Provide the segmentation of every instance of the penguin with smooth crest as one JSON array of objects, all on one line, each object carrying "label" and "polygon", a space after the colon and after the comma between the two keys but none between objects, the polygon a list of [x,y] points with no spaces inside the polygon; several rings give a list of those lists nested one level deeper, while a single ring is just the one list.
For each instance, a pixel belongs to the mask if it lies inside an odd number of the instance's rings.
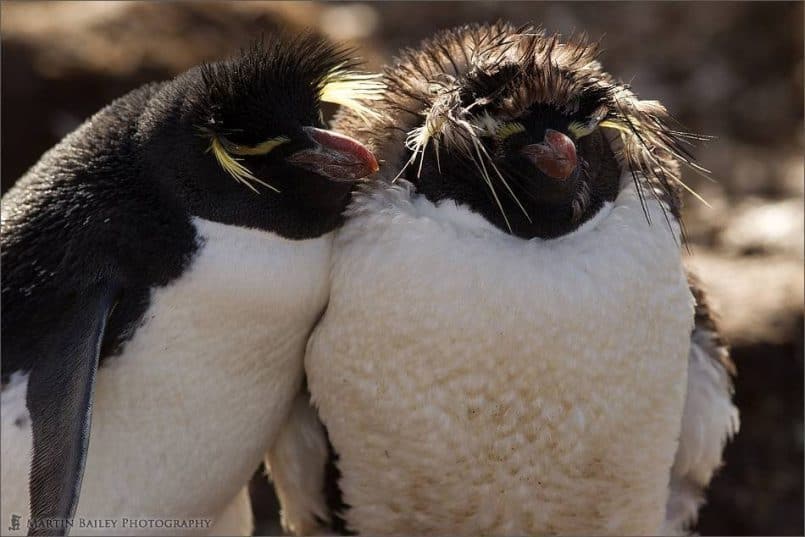
[{"label": "penguin with smooth crest", "polygon": [[[643,100],[601,69],[594,46],[581,41],[566,43],[535,28],[498,23],[447,30],[404,54],[385,73],[386,90],[377,115],[366,124],[345,110],[335,124],[373,149],[381,164],[381,178],[356,194],[334,241],[330,303],[309,341],[305,361],[309,389],[334,451],[335,472],[319,472],[319,483],[306,488],[274,471],[287,527],[298,533],[315,533],[322,522],[359,534],[426,535],[658,534],[683,532],[696,516],[704,488],[721,461],[724,442],[738,429],[737,412],[731,401],[731,364],[699,285],[686,274],[681,255],[680,163],[696,166],[684,147],[689,136],[678,132],[661,103]],[[295,456],[323,468],[328,455],[322,426],[311,419],[294,421],[280,438],[305,437],[298,429],[306,422],[306,449],[286,449],[268,458],[278,469],[295,467],[287,459]],[[321,489],[327,475],[336,476],[342,508],[328,511]]]},{"label": "penguin with smooth crest", "polygon": [[[38,535],[75,533],[200,534],[251,534],[251,514],[246,484],[274,440],[302,384],[304,345],[327,300],[332,231],[339,225],[355,183],[378,169],[374,156],[359,142],[326,129],[319,107],[324,100],[362,109],[357,96],[370,100],[381,88],[372,77],[358,73],[349,53],[310,34],[268,37],[232,59],[196,67],[172,80],[140,87],[101,110],[47,153],[2,199],[2,521],[17,520],[19,531]],[[96,520],[113,521],[99,528],[90,524]]]}]

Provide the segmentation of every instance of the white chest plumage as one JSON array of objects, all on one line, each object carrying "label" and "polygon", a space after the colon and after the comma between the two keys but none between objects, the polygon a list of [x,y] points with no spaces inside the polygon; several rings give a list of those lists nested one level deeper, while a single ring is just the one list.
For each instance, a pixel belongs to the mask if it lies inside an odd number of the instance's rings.
[{"label": "white chest plumage", "polygon": [[331,295],[326,314],[312,336],[305,362],[311,391],[338,455],[348,526],[365,534],[645,534],[659,531],[665,510],[669,477],[680,430],[693,308],[677,243],[656,203],[648,201],[653,224],[648,225],[633,187],[627,185],[614,203],[581,229],[556,241],[522,240],[504,234],[474,214],[447,201],[437,207],[421,197],[412,200],[401,187],[376,192],[357,201],[351,218],[335,239]]},{"label": "white chest plumage", "polygon": [[[194,223],[202,244],[186,273],[166,287],[155,289],[142,323],[119,356],[108,358],[98,373],[90,446],[77,517],[91,519],[217,517],[249,479],[276,434],[301,383],[304,346],[313,325],[326,305],[332,234],[306,241],[290,241],[273,234],[195,219]],[[27,460],[23,455],[30,447],[30,427],[15,427],[13,413],[24,414],[24,381],[3,393],[2,460]],[[27,468],[10,469],[3,465],[3,524],[13,511],[27,516]],[[192,530],[152,527],[138,530],[143,533],[204,533],[204,527]],[[87,533],[74,527],[74,534]]]}]

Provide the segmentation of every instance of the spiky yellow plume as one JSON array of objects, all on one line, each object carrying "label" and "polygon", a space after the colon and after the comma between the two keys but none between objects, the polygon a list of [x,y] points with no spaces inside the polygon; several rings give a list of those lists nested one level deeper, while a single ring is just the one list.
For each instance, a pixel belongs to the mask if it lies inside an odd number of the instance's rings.
[{"label": "spiky yellow plume", "polygon": [[217,161],[222,168],[238,182],[246,186],[255,192],[260,193],[252,183],[258,183],[274,191],[279,193],[278,189],[264,182],[256,177],[239,161],[230,155],[223,145],[219,137],[213,136],[210,147]]},{"label": "spiky yellow plume", "polygon": [[385,88],[385,84],[380,80],[383,75],[377,74],[367,74],[351,72],[339,65],[328,74],[323,83],[320,92],[320,100],[344,106],[354,111],[361,117],[365,119],[369,117],[376,118],[380,115],[365,102],[382,99]]}]

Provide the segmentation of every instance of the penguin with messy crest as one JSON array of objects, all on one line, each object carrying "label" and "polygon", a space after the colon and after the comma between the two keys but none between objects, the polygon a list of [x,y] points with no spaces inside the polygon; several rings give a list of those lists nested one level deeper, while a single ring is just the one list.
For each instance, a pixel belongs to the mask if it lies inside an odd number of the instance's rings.
[{"label": "penguin with messy crest", "polygon": [[[167,82],[148,84],[112,102],[47,152],[2,199],[2,519],[16,517],[21,531],[36,535],[92,532],[81,520],[117,520],[116,526],[99,529],[103,533],[251,534],[252,518],[246,485],[285,421],[302,386],[304,345],[327,300],[331,241],[356,182],[378,170],[375,158],[360,142],[326,129],[320,103],[329,102],[360,108],[357,96],[371,99],[381,88],[372,77],[358,73],[351,53],[310,34],[268,37],[231,59],[195,67]],[[182,524],[139,524],[151,520],[175,520]]]},{"label": "penguin with messy crest", "polygon": [[447,30],[402,54],[384,74],[386,89],[367,125],[347,110],[335,121],[338,128],[366,144],[379,158],[382,180],[360,189],[347,211],[347,221],[335,236],[329,307],[311,337],[305,359],[309,390],[323,427],[311,419],[293,421],[308,428],[280,433],[305,449],[284,448],[268,460],[279,468],[302,467],[287,460],[305,456],[305,466],[327,468],[316,474],[323,484],[275,476],[286,526],[297,533],[319,532],[322,523],[357,534],[424,535],[660,534],[685,532],[696,516],[727,439],[738,430],[738,413],[731,400],[733,367],[700,284],[682,266],[681,165],[697,168],[686,147],[698,137],[679,132],[661,103],[643,100],[601,68],[595,46],[582,39],[565,42],[536,28],[497,23]]}]

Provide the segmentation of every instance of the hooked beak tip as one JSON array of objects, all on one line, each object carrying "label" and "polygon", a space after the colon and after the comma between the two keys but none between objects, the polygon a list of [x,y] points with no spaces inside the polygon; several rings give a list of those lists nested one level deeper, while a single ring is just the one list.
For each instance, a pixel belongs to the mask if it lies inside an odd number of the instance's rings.
[{"label": "hooked beak tip", "polygon": [[353,182],[379,171],[379,166],[375,157],[363,144],[348,136],[331,131],[312,127],[304,127],[303,129],[314,143],[315,147],[298,151],[287,158],[287,162],[301,167],[338,182]]},{"label": "hooked beak tip", "polygon": [[559,180],[565,180],[570,177],[577,167],[578,158],[575,143],[563,133],[547,128],[543,142],[526,146],[520,151],[523,155],[530,159],[541,172],[549,177]]}]

